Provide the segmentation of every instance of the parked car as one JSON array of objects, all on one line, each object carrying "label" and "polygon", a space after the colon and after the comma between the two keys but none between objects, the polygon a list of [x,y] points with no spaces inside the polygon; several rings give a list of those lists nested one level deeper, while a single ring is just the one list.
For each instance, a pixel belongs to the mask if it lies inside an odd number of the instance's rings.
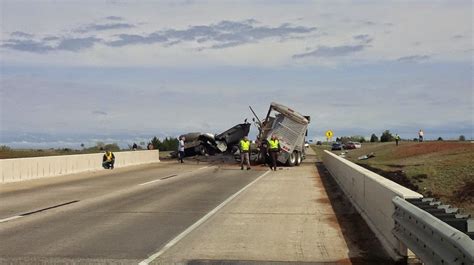
[{"label": "parked car", "polygon": [[356,149],[356,147],[355,143],[351,142],[349,142],[345,144],[344,147],[346,149]]},{"label": "parked car", "polygon": [[354,142],[355,148],[357,149],[361,148],[361,143],[357,142]]},{"label": "parked car", "polygon": [[322,145],[322,142],[321,141],[317,141],[316,144],[317,145]]},{"label": "parked car", "polygon": [[337,143],[333,143],[331,147],[331,150],[344,150],[344,145],[342,143],[336,142]]}]

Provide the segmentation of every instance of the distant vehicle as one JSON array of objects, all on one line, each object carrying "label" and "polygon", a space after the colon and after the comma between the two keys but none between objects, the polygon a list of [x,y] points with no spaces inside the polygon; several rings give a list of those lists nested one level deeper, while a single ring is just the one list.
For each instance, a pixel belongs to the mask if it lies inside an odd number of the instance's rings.
[{"label": "distant vehicle", "polygon": [[336,142],[337,143],[333,143],[331,147],[331,150],[344,150],[344,145],[342,143]]},{"label": "distant vehicle", "polygon": [[317,141],[316,144],[317,145],[322,145],[322,142],[321,141]]},{"label": "distant vehicle", "polygon": [[305,142],[304,146],[305,148],[309,148],[309,143],[307,142]]},{"label": "distant vehicle", "polygon": [[349,142],[345,144],[344,147],[346,149],[356,149],[356,147],[355,143],[351,142]]},{"label": "distant vehicle", "polygon": [[361,143],[359,142],[354,142],[355,148],[357,149],[361,148]]}]

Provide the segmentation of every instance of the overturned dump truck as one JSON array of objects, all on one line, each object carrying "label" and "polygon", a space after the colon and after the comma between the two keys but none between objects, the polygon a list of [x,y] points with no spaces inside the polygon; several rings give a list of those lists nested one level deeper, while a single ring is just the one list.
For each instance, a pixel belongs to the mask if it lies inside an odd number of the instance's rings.
[{"label": "overturned dump truck", "polygon": [[185,136],[185,156],[204,155],[214,155],[217,153],[223,153],[227,151],[231,152],[234,148],[244,136],[248,135],[250,128],[251,124],[246,122],[242,123],[243,124],[238,124],[227,130],[222,133],[214,135],[209,133],[190,133],[179,136],[181,137]]},{"label": "overturned dump truck", "polygon": [[257,117],[258,122],[256,123],[259,130],[256,142],[258,149],[257,162],[262,163],[269,163],[270,158],[268,157],[267,146],[268,142],[273,134],[277,136],[279,140],[281,148],[281,152],[278,157],[279,162],[288,166],[299,166],[305,157],[305,147],[304,149],[305,138],[310,120],[310,116],[304,116],[290,108],[272,101],[266,117],[262,123]]}]

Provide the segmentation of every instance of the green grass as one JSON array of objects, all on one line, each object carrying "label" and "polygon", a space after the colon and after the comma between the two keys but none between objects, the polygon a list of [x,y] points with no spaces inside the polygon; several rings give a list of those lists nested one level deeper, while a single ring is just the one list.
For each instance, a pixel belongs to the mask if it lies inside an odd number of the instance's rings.
[{"label": "green grass", "polygon": [[159,154],[160,159],[169,158],[170,158],[170,154],[174,151],[160,151]]},{"label": "green grass", "polygon": [[[422,143],[410,142],[403,142],[397,147],[393,141],[389,143],[363,143],[361,149],[351,150],[347,150],[346,158],[355,163],[372,167],[383,171],[380,175],[389,175],[397,172],[405,176],[411,184],[415,186],[416,191],[426,196],[432,196],[440,199],[441,201],[463,209],[464,212],[474,216],[474,192],[473,188],[474,182],[474,145],[468,142],[426,142]],[[374,152],[375,157],[367,160],[358,160],[358,157]],[[323,153],[324,146],[313,147],[319,157]]]}]

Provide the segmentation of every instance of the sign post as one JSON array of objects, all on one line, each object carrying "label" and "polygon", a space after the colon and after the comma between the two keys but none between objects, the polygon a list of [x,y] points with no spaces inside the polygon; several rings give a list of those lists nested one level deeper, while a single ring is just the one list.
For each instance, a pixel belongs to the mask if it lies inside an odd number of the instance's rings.
[{"label": "sign post", "polygon": [[333,136],[333,132],[331,130],[327,130],[329,131],[326,131],[325,135],[326,135],[327,142],[328,144],[330,139],[331,140]]}]

